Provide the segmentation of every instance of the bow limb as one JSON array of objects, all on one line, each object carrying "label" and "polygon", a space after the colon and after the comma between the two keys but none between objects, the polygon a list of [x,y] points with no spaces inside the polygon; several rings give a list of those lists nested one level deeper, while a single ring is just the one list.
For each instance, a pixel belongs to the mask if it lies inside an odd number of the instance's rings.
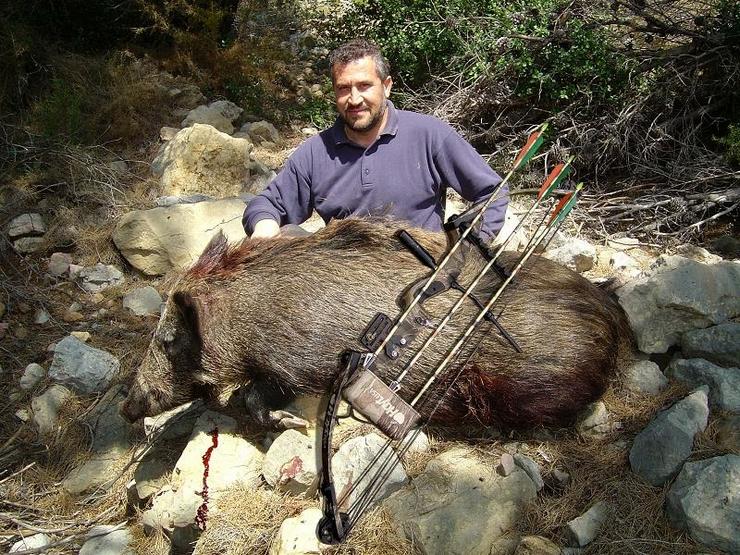
[{"label": "bow limb", "polygon": [[344,367],[339,379],[335,380],[331,390],[322,428],[321,447],[321,464],[320,487],[323,503],[322,510],[324,515],[319,522],[317,530],[317,536],[322,543],[333,545],[343,541],[348,531],[349,517],[346,513],[340,513],[331,467],[332,448],[331,443],[334,427],[338,419],[337,414],[343,390],[349,378],[361,363],[362,354],[351,350],[345,355],[342,366]]}]

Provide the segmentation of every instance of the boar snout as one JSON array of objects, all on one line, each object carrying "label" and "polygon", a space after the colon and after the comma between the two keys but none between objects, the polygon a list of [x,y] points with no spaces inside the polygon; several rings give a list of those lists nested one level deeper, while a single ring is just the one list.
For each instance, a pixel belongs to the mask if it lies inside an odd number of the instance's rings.
[{"label": "boar snout", "polygon": [[134,386],[130,391],[127,397],[119,409],[120,414],[130,423],[133,423],[146,415],[148,405],[140,390]]}]

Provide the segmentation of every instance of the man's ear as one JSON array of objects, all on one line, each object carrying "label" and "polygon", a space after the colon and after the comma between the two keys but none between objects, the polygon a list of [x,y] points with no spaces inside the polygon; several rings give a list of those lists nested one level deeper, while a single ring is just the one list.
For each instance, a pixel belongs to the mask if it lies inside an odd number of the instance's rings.
[{"label": "man's ear", "polygon": [[385,94],[385,98],[389,98],[393,82],[391,76],[387,76],[385,80],[383,81],[383,85]]}]

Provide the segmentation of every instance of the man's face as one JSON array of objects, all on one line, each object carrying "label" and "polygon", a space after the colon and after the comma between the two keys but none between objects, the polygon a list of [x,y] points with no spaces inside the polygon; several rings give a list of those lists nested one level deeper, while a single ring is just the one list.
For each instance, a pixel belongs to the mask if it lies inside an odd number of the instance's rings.
[{"label": "man's face", "polygon": [[390,76],[383,81],[378,76],[374,60],[370,57],[365,57],[349,63],[343,66],[335,67],[333,74],[333,85],[336,98],[336,106],[340,116],[348,127],[352,130],[360,133],[373,130],[382,120],[385,110],[385,101],[389,96],[392,84]]}]

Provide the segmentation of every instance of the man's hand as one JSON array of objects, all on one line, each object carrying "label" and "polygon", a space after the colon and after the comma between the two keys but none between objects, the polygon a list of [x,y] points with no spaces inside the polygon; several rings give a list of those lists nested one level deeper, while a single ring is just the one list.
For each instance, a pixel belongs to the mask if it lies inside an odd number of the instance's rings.
[{"label": "man's hand", "polygon": [[260,220],[255,224],[253,233],[251,234],[250,238],[255,239],[266,239],[276,237],[280,232],[280,228],[277,221],[268,218]]}]

